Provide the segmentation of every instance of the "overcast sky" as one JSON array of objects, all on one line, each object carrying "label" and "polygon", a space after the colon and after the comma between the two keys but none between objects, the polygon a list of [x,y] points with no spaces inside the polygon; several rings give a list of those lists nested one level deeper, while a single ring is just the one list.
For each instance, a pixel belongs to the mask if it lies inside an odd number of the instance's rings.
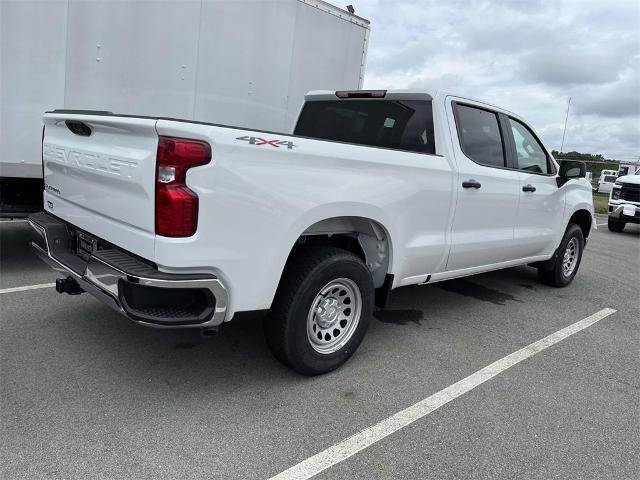
[{"label": "overcast sky", "polygon": [[517,0],[508,1],[434,0],[351,0],[357,14],[371,20],[371,34],[364,88],[411,88],[444,89],[490,101],[511,110],[528,119],[550,149],[560,149],[568,96],[572,101],[563,151],[576,150],[589,153],[600,153],[611,158],[638,158],[640,152],[640,0],[607,1]]}]

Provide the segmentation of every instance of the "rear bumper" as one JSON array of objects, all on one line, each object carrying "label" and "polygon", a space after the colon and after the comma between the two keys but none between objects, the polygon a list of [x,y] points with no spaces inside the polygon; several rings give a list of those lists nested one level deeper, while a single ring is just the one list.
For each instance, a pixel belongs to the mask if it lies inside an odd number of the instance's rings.
[{"label": "rear bumper", "polygon": [[75,252],[76,228],[47,213],[39,213],[29,216],[29,223],[35,234],[32,245],[38,255],[55,270],[71,277],[85,290],[109,306],[139,324],[161,328],[190,327],[208,328],[219,326],[225,319],[229,295],[221,280],[209,274],[170,274],[158,271],[155,266],[137,257],[100,240],[100,248],[84,258]]}]

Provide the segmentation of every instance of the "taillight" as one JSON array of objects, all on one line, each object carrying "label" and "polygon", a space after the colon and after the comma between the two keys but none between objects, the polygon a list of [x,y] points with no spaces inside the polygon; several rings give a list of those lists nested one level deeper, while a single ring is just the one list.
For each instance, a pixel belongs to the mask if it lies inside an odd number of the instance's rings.
[{"label": "taillight", "polygon": [[189,168],[209,163],[211,159],[211,149],[208,143],[201,141],[160,136],[157,150],[156,165],[155,212],[155,230],[156,234],[169,237],[188,237],[194,234],[197,228],[198,212],[198,196],[186,186],[186,173]]}]

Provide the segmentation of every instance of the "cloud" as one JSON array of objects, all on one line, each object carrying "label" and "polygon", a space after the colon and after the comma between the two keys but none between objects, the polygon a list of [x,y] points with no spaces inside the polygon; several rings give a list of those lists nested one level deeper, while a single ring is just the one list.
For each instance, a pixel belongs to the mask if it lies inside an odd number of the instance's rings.
[{"label": "cloud", "polygon": [[538,48],[534,51],[523,56],[520,62],[522,66],[521,75],[529,81],[561,86],[573,84],[601,84],[608,83],[617,78],[633,59],[633,46],[631,41],[621,42],[611,39],[607,42],[600,39],[597,43],[586,45],[558,45],[548,44],[543,48]]},{"label": "cloud", "polygon": [[[585,151],[594,152],[611,151],[613,157],[628,158],[633,157],[637,158],[640,147],[640,126],[637,121],[625,119],[614,122],[600,122],[596,118],[587,116],[570,119],[565,139],[564,151]],[[625,153],[623,146],[631,147]],[[561,136],[562,130],[556,132]]]},{"label": "cloud", "polygon": [[623,73],[620,78],[600,88],[590,88],[580,92],[576,92],[577,101],[576,106],[577,113],[582,114],[592,114],[610,118],[633,117],[640,117],[640,76],[637,61],[635,68],[630,68]]},{"label": "cloud", "polygon": [[527,118],[550,148],[560,148],[568,96],[573,100],[564,148],[605,154],[638,155],[640,136],[639,85],[640,55],[640,3],[625,0],[604,2],[584,0],[547,1],[449,0],[359,0],[355,5],[357,14],[372,20],[365,88],[424,88],[432,91],[442,89],[485,99],[509,109]]}]

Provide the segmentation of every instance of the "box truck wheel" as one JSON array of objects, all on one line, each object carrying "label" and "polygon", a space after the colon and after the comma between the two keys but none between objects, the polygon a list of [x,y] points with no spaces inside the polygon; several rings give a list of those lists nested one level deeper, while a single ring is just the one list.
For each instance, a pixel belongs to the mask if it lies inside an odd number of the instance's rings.
[{"label": "box truck wheel", "polygon": [[551,261],[545,262],[538,267],[538,273],[541,281],[546,284],[557,287],[564,287],[570,284],[577,272],[580,264],[585,242],[582,230],[577,224],[569,224],[559,247],[555,258]]},{"label": "box truck wheel", "polygon": [[271,311],[265,320],[265,334],[270,349],[279,360],[303,375],[316,375],[332,371],[347,361],[359,346],[369,325],[373,309],[374,291],[371,275],[363,261],[353,253],[335,247],[320,246],[306,248],[290,260],[277,291]]}]

